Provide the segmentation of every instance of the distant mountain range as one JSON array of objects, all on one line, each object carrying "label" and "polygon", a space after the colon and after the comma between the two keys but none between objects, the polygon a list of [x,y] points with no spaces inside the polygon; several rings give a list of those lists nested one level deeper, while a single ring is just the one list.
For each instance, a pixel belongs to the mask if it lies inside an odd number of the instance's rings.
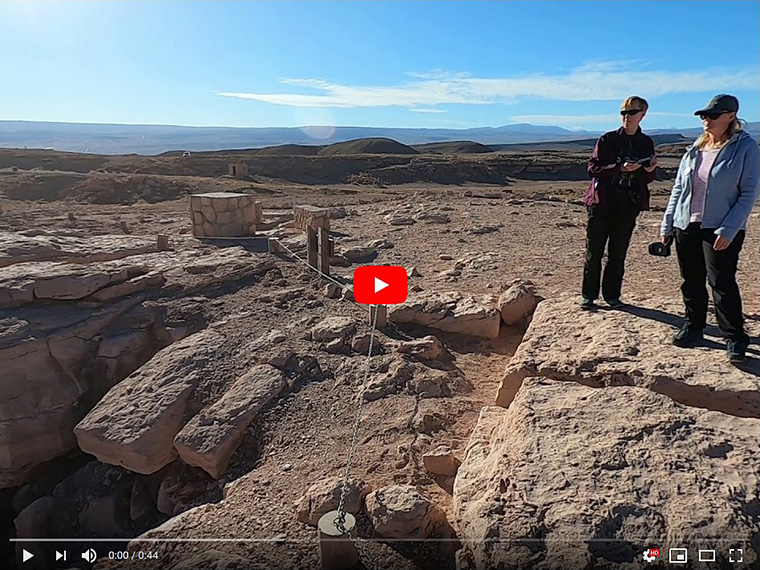
[{"label": "distant mountain range", "polygon": [[[469,141],[494,146],[571,141],[584,141],[598,137],[602,132],[565,129],[561,127],[522,124],[464,129],[441,129],[350,127],[247,128],[101,124],[13,121],[0,121],[0,148],[30,148],[102,154],[133,154],[154,155],[169,151],[205,151],[260,148],[285,144],[322,145],[365,138],[388,138],[409,145],[456,141]],[[657,129],[644,131],[652,135],[680,135],[693,139],[703,131],[700,127],[688,129]],[[747,129],[754,138],[760,137],[760,121],[747,124]]]}]

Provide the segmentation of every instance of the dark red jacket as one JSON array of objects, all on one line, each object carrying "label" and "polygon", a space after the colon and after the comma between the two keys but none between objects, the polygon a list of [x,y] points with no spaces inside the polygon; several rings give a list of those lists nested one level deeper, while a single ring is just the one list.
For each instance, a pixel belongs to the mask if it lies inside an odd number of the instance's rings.
[{"label": "dark red jacket", "polygon": [[[643,134],[640,127],[634,135],[627,135],[622,127],[616,130],[608,132],[601,136],[597,142],[587,165],[587,172],[592,179],[584,199],[585,205],[605,207],[607,203],[608,194],[612,186],[616,185],[621,176],[621,165],[625,158],[637,159],[655,156],[654,141],[648,136]],[[655,171],[648,172],[641,167],[634,175],[634,183],[638,188],[639,206],[641,210],[648,210],[650,195],[648,184],[655,179]]]}]

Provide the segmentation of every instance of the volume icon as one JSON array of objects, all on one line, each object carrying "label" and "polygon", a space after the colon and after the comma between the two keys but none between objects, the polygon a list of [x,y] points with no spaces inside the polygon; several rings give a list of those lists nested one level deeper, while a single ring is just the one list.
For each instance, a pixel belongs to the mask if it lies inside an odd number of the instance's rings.
[{"label": "volume icon", "polygon": [[82,559],[83,559],[90,563],[94,563],[97,558],[97,555],[94,549],[91,548],[81,554]]}]

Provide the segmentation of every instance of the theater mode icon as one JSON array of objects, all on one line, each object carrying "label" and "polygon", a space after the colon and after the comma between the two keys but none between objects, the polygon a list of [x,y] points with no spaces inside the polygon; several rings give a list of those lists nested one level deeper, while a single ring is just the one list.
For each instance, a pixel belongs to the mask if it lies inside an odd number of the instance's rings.
[{"label": "theater mode icon", "polygon": [[700,549],[698,552],[698,560],[701,562],[716,562],[716,551],[707,549]]}]

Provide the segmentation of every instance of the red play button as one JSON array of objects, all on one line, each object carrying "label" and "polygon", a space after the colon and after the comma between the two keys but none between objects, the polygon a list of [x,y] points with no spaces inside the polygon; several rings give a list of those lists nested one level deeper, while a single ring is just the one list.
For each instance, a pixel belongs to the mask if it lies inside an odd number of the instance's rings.
[{"label": "red play button", "polygon": [[406,301],[408,292],[407,274],[404,267],[396,266],[363,266],[357,268],[354,273],[353,284],[354,299],[357,303],[377,305],[399,304]]}]

